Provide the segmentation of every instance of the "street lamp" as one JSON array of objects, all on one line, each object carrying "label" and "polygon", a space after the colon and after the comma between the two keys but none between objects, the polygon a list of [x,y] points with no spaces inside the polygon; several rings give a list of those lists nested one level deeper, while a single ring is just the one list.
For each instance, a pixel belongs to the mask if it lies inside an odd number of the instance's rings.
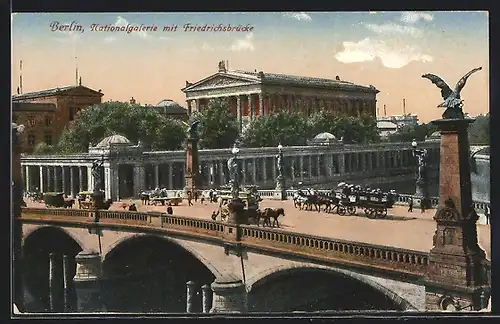
[{"label": "street lamp", "polygon": [[235,200],[239,199],[239,169],[238,158],[239,148],[238,148],[235,143],[231,151],[233,156],[228,160],[228,167],[230,174],[230,179],[232,196],[233,200]]}]

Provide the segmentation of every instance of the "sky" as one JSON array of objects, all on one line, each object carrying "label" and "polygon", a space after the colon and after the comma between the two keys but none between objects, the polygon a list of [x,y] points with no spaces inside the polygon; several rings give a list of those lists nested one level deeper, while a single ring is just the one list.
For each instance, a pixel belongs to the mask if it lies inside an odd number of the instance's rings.
[{"label": "sky", "polygon": [[[436,106],[442,102],[439,88],[420,75],[431,72],[441,77],[453,88],[458,80],[471,69],[481,66],[483,69],[470,77],[461,94],[464,104],[464,111],[473,116],[489,112],[489,44],[487,12],[394,12],[270,12],[224,13],[12,13],[12,88],[14,92],[19,85],[20,65],[22,60],[23,93],[68,85],[76,84],[76,65],[82,80],[82,84],[95,90],[102,89],[104,101],[112,100],[127,101],[133,96],[140,104],[155,104],[164,99],[171,99],[186,107],[185,95],[181,90],[187,81],[194,83],[217,72],[218,62],[222,60],[228,61],[228,69],[259,71],[334,79],[338,75],[341,79],[363,85],[374,85],[381,92],[376,96],[379,115],[384,116],[384,104],[388,115],[403,115],[403,98],[406,103],[406,113],[417,114],[421,123],[440,118],[443,110]],[[192,31],[185,27],[206,25],[231,26],[235,31]],[[106,25],[114,27],[150,27],[149,30],[116,31],[102,30]],[[63,29],[72,23],[74,27]]]}]

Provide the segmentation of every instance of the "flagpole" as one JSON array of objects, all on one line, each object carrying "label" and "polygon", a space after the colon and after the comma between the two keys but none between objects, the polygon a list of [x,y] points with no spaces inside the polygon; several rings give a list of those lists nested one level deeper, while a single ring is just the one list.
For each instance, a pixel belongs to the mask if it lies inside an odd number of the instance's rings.
[{"label": "flagpole", "polygon": [[20,84],[19,86],[20,90],[20,94],[24,93],[23,92],[23,87],[22,72],[22,60],[20,60]]}]

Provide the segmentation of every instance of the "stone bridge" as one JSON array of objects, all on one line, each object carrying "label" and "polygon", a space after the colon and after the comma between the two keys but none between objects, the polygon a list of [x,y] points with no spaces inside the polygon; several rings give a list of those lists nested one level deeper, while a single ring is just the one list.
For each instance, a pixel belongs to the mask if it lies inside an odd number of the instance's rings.
[{"label": "stone bridge", "polygon": [[[126,259],[132,255],[134,243],[139,249],[138,254],[145,254],[149,250],[157,251],[172,248],[180,248],[209,272],[205,280],[244,281],[248,295],[248,311],[290,311],[337,292],[344,292],[343,284],[349,282],[356,283],[356,298],[362,298],[364,289],[374,295],[374,299],[385,300],[391,306],[377,306],[400,310],[425,310],[425,288],[422,281],[428,261],[428,254],[421,252],[289,232],[278,229],[258,227],[254,225],[240,225],[239,230],[235,225],[214,221],[189,218],[150,212],[146,213],[136,212],[100,211],[97,223],[94,211],[67,209],[46,209],[24,208],[22,212],[23,246],[25,255],[48,240],[73,257],[81,251],[94,251],[101,254],[103,277],[112,277],[121,273],[125,260],[117,261],[117,254]],[[234,252],[235,234],[239,231],[240,235],[241,253]],[[74,245],[73,251],[63,249]]]}]

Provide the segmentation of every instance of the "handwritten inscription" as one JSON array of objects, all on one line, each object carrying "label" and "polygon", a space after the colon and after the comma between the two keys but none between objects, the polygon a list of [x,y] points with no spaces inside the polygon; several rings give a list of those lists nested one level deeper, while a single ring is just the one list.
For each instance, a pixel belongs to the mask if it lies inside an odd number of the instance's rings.
[{"label": "handwritten inscription", "polygon": [[[121,25],[113,24],[90,24],[88,29],[92,32],[120,32],[128,34],[135,32],[143,33],[152,32],[176,32],[180,31],[185,32],[232,32],[236,33],[243,32],[252,32],[255,27],[249,24],[244,25],[220,24],[193,24],[189,22],[181,26],[177,24],[159,26],[155,25],[135,24],[125,24]],[[63,24],[58,21],[54,21],[49,24],[50,31],[55,32],[76,32],[83,33],[86,29],[83,25],[73,20],[70,24]]]}]

